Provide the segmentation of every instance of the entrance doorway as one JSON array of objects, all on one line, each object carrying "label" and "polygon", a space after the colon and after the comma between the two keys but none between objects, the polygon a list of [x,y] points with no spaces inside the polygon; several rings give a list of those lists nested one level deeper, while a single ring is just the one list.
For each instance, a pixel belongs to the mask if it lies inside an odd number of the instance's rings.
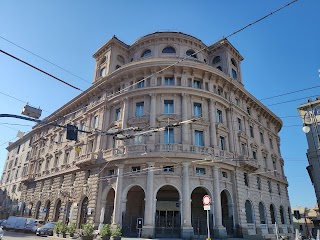
[{"label": "entrance doorway", "polygon": [[58,222],[60,213],[61,205],[61,200],[59,199],[58,198],[55,208],[53,221],[56,222]]},{"label": "entrance doorway", "polygon": [[[205,189],[201,187],[197,187],[192,191],[191,198],[192,202],[191,203],[191,216],[192,220],[191,221],[194,231],[194,235],[197,236],[206,235],[207,233],[207,211],[204,210],[202,200],[204,195],[209,195],[209,194]],[[212,217],[210,215],[209,220],[210,218],[210,227],[211,225],[212,220],[211,222]]]},{"label": "entrance doorway", "polygon": [[39,219],[40,209],[41,203],[39,200],[36,205],[35,212],[34,218],[35,217],[37,219]]},{"label": "entrance doorway", "polygon": [[110,224],[112,223],[112,219],[114,208],[114,206],[115,192],[113,188],[111,189],[110,189],[107,195],[106,203],[105,208],[104,222],[102,223],[106,224]]},{"label": "entrance doorway", "polygon": [[45,215],[44,220],[46,223],[48,221],[49,217],[51,203],[50,200],[48,200],[45,205],[44,210]]},{"label": "entrance doorway", "polygon": [[81,228],[82,225],[87,223],[87,219],[88,197],[84,197],[82,201],[82,203],[80,209],[79,208],[80,214],[78,214],[79,218],[78,219],[78,226],[76,227]]},{"label": "entrance doorway", "polygon": [[157,196],[156,212],[155,219],[155,233],[156,237],[161,238],[180,238],[181,224],[180,204],[179,199],[180,199],[179,192],[173,187],[168,185],[163,187],[158,191]]},{"label": "entrance doorway", "polygon": [[234,232],[234,225],[233,214],[233,210],[230,193],[226,190],[223,190],[221,193],[221,202],[222,220],[222,224],[226,229],[228,237],[229,236],[233,236]]},{"label": "entrance doorway", "polygon": [[131,187],[127,194],[126,209],[126,210],[122,217],[122,228],[123,234],[124,236],[133,237],[137,237],[138,235],[138,230],[136,227],[138,217],[139,218],[144,218],[145,200],[144,202],[145,196],[145,194],[143,190],[140,186],[134,186],[132,187]]}]

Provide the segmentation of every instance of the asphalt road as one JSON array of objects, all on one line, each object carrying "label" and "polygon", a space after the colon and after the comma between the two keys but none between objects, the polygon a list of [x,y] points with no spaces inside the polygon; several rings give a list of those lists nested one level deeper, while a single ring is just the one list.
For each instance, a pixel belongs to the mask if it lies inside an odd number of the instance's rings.
[{"label": "asphalt road", "polygon": [[4,231],[4,236],[3,240],[13,240],[26,239],[43,240],[51,240],[56,239],[58,238],[46,237],[41,237],[37,236],[34,234],[18,232],[10,231]]}]

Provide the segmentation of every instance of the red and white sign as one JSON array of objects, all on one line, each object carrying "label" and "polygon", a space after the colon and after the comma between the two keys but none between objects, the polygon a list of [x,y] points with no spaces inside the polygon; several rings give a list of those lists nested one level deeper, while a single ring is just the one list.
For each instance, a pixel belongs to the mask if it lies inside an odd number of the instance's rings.
[{"label": "red and white sign", "polygon": [[205,195],[202,200],[204,206],[210,205],[211,204],[211,200],[210,196],[206,195]]}]

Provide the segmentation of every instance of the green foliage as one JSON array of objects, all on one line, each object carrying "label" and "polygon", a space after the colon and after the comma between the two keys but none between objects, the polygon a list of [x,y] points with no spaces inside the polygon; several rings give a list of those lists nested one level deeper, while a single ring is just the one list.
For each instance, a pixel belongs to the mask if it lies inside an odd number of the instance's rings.
[{"label": "green foliage", "polygon": [[111,235],[114,236],[122,236],[122,229],[120,225],[117,225],[116,228],[111,231]]},{"label": "green foliage", "polygon": [[107,236],[111,236],[111,232],[110,225],[108,224],[104,224],[101,230],[100,231],[100,235],[103,237]]},{"label": "green foliage", "polygon": [[68,228],[66,224],[62,223],[60,227],[60,231],[63,235],[64,234],[68,231]]},{"label": "green foliage", "polygon": [[57,223],[54,228],[53,231],[57,234],[61,232],[61,228],[63,224],[64,225],[62,221],[61,221],[57,222]]},{"label": "green foliage", "polygon": [[93,236],[94,229],[94,225],[87,223],[88,224],[83,224],[82,227],[83,232],[82,230],[84,236]]},{"label": "green foliage", "polygon": [[68,227],[68,231],[70,234],[74,234],[76,230],[76,226],[75,223],[71,223]]}]

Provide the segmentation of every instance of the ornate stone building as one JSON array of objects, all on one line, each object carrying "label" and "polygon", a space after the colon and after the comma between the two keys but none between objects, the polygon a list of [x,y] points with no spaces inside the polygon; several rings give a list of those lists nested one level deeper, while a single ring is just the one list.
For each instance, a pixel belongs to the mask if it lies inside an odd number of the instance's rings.
[{"label": "ornate stone building", "polygon": [[[292,230],[292,218],[287,188],[288,183],[284,173],[284,161],[281,156],[279,132],[283,122],[244,88],[240,65],[243,57],[226,39],[209,46],[192,36],[177,32],[158,32],[142,37],[129,46],[114,36],[93,55],[96,60],[94,81],[91,87],[50,115],[46,120],[62,125],[71,124],[86,132],[79,133],[77,142],[66,140],[66,129],[47,125],[37,125],[33,130],[32,154],[27,175],[23,178],[22,199],[32,216],[74,222],[79,226],[85,222],[121,224],[125,235],[137,236],[136,222],[138,218],[143,218],[142,237],[180,237],[187,238],[197,235],[206,235],[206,212],[203,208],[202,197],[207,194],[211,197],[210,226],[214,237],[257,235],[274,235],[274,225],[276,221],[282,234],[290,234]],[[111,136],[107,134],[118,129],[127,129],[123,133]],[[132,131],[130,127],[139,127],[140,131]],[[191,119],[197,120],[178,124]],[[169,126],[160,131],[159,127]],[[175,64],[187,56],[185,60]]]}]

